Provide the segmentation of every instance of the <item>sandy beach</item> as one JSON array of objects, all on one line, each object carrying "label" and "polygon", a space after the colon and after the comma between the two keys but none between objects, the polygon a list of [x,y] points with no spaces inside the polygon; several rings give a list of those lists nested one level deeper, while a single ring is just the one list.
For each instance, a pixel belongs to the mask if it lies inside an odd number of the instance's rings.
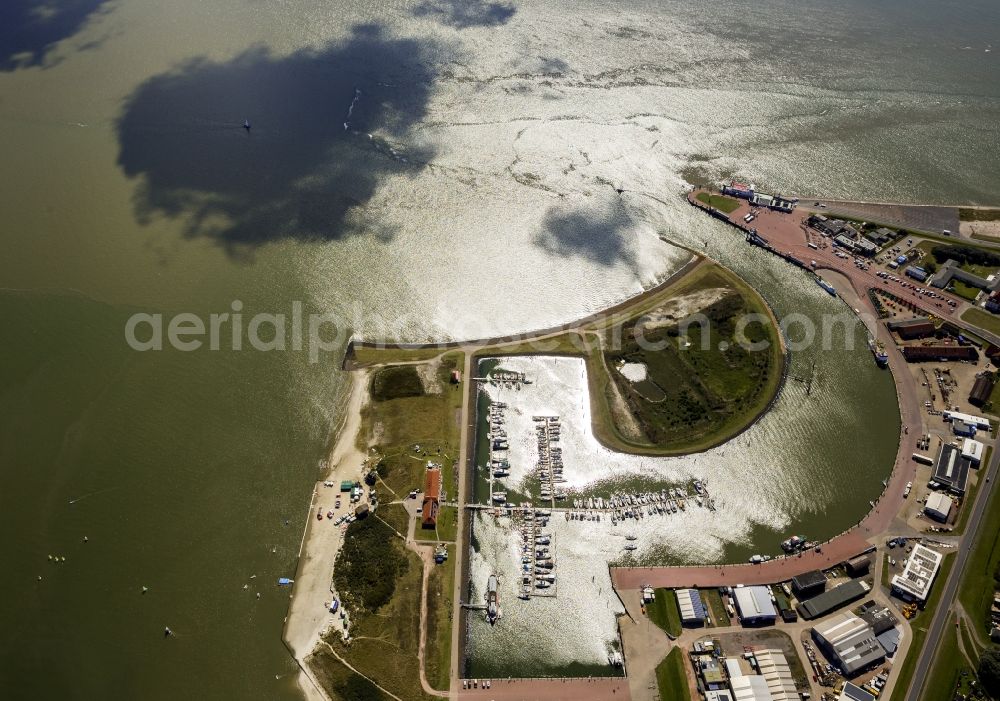
[{"label": "sandy beach", "polygon": [[[318,510],[325,512],[334,508],[340,480],[360,480],[366,454],[355,445],[361,422],[361,413],[368,399],[368,372],[359,371],[350,373],[351,385],[342,423],[328,461],[329,469],[323,479],[317,482],[312,493],[306,530],[301,546],[297,571],[283,637],[286,644],[301,667],[305,670],[305,659],[314,649],[324,629],[339,618],[329,613],[328,604],[332,598],[331,581],[334,564],[342,542],[342,530],[329,519],[317,520],[313,514]],[[299,674],[299,685],[307,699],[326,699],[325,695],[305,672]],[[345,497],[337,514],[347,513],[352,506],[349,499]],[[339,484],[334,487],[325,487],[323,482],[329,480]]]}]

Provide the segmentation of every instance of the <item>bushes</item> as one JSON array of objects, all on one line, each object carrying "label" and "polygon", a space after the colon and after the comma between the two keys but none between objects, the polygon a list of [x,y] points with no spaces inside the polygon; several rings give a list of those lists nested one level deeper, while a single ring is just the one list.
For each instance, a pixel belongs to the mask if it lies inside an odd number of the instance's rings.
[{"label": "bushes", "polygon": [[991,696],[995,698],[1000,695],[1000,650],[992,648],[984,651],[979,661],[978,673],[980,681],[985,689]]},{"label": "bushes", "polygon": [[337,590],[350,605],[374,613],[389,601],[394,593],[397,579],[407,571],[408,563],[391,529],[379,519],[368,518],[356,521],[350,525],[334,571],[334,582]]},{"label": "bushes", "polygon": [[417,371],[413,366],[395,366],[382,369],[377,372],[373,380],[372,395],[376,401],[385,401],[399,398],[423,396],[424,392],[421,380]]},{"label": "bushes", "polygon": [[949,259],[953,259],[962,265],[971,264],[990,267],[1000,266],[1000,255],[982,249],[965,246],[951,245],[949,246],[940,246],[933,248],[931,253],[938,263],[942,263]]}]

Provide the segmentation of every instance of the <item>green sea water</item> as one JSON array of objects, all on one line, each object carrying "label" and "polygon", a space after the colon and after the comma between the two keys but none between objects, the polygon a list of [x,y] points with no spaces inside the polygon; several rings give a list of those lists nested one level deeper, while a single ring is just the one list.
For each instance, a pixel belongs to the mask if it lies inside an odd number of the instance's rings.
[{"label": "green sea water", "polygon": [[[280,641],[289,595],[275,580],[293,573],[308,501],[344,401],[339,353],[233,351],[135,352],[125,342],[125,321],[135,312],[208,316],[241,301],[245,312],[288,313],[292,303],[338,315],[343,331],[416,340],[439,336],[470,337],[547,326],[605,307],[670,274],[687,256],[659,236],[689,244],[727,235],[679,201],[686,178],[744,177],[765,186],[818,195],[911,201],[996,203],[1000,125],[996,5],[988,2],[786,3],[583,3],[319,2],[80,0],[60,4],[13,0],[0,9],[0,518],[5,576],[0,581],[0,696],[7,698],[294,698],[294,665]],[[794,289],[785,274],[720,241],[712,251],[760,288]],[[801,460],[803,514],[821,514],[830,501],[829,480]],[[865,406],[892,407],[891,386],[882,382],[878,402],[846,393]],[[824,415],[799,417],[820,432]]]}]

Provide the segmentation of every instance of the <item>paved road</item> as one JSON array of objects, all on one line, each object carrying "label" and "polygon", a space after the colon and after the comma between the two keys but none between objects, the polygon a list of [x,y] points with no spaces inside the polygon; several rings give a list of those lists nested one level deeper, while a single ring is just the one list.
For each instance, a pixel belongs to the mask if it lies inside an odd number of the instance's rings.
[{"label": "paved road", "polygon": [[[918,658],[905,701],[918,701],[921,697],[925,681],[937,651],[963,574],[965,569],[972,546],[975,542],[979,529],[992,489],[979,489],[975,502],[956,556],[956,561],[945,583],[940,603],[936,610],[923,647]],[[992,458],[987,468],[986,479],[990,479],[995,476],[1000,459],[1000,451],[995,443]]]}]

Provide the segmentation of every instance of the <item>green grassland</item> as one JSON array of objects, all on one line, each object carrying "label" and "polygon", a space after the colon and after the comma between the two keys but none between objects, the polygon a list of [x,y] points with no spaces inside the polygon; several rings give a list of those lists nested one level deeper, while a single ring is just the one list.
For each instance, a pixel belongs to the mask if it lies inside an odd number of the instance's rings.
[{"label": "green grassland", "polygon": [[1000,506],[995,488],[990,495],[986,510],[959,586],[958,597],[966,612],[977,625],[974,632],[977,640],[983,645],[988,640],[989,622],[989,610],[992,602],[994,590],[1000,586]]},{"label": "green grassland", "polygon": [[455,542],[457,537],[457,508],[453,506],[449,506],[445,505],[440,507],[435,529],[426,529],[421,527],[418,522],[414,532],[414,538],[419,541],[436,542]]},{"label": "green grassland", "polygon": [[711,194],[703,191],[696,196],[697,199],[707,205],[725,213],[729,214],[737,209],[740,205],[739,200],[721,195]]},{"label": "green grassland", "polygon": [[407,397],[418,397],[425,394],[419,374],[414,366],[408,365],[404,366],[392,366],[376,370],[372,382],[371,394],[373,399],[378,402]]},{"label": "green grassland", "polygon": [[955,625],[955,618],[952,614],[949,619],[935,659],[920,698],[926,701],[936,701],[940,699],[951,699],[960,688],[964,679],[975,678],[975,670],[968,662],[959,647],[958,640],[958,629]]},{"label": "green grassland", "polygon": [[701,591],[701,595],[708,605],[711,615],[713,627],[727,627],[731,625],[731,620],[720,595],[717,589],[706,589]]},{"label": "green grassland", "polygon": [[899,681],[893,689],[891,701],[904,701],[907,693],[908,681],[911,677],[920,651],[923,647],[933,616],[934,612],[939,604],[943,588],[942,583],[946,581],[954,564],[955,557],[950,552],[944,558],[931,593],[922,610],[911,622],[912,640],[907,654],[902,663],[894,665],[893,672]]},{"label": "green grassland", "polygon": [[675,591],[668,589],[656,589],[654,594],[655,600],[647,604],[646,611],[650,620],[669,634],[675,637],[679,636],[683,631]]},{"label": "green grassland", "polygon": [[961,316],[962,320],[979,327],[989,332],[1000,335],[1000,316],[996,316],[978,308],[973,307],[965,311]]},{"label": "green grassland", "polygon": [[660,701],[691,701],[691,694],[684,668],[685,662],[683,649],[675,647],[656,668],[656,677]]},{"label": "green grassland", "polygon": [[428,611],[425,658],[425,670],[429,683],[436,689],[444,691],[448,689],[450,681],[450,665],[452,634],[454,585],[455,579],[454,546],[449,546],[449,557],[443,564],[435,566],[431,573],[428,584]]},{"label": "green grassland", "polygon": [[[605,365],[615,367],[621,363],[644,363],[647,368],[647,382],[634,384],[616,370],[606,371],[637,421],[643,434],[641,439],[625,438],[617,424],[613,426],[617,439],[635,447],[655,447],[661,450],[680,449],[687,450],[720,442],[740,431],[765,409],[779,386],[783,359],[777,334],[770,325],[749,324],[738,339],[737,320],[745,314],[767,311],[734,278],[715,267],[677,293],[719,288],[730,290],[722,298],[700,311],[709,322],[691,324],[685,331],[675,322],[653,329],[634,319],[621,326],[621,349],[604,353]],[[766,344],[766,350],[748,350],[745,342]]]},{"label": "green grassland", "polygon": [[959,208],[959,217],[961,221],[996,221],[1000,220],[1000,208],[989,208],[985,209],[975,208]]},{"label": "green grassland", "polygon": [[364,677],[353,672],[339,662],[336,658],[327,648],[320,646],[315,653],[308,658],[306,662],[321,686],[336,701],[391,701],[391,697],[385,694]]}]

